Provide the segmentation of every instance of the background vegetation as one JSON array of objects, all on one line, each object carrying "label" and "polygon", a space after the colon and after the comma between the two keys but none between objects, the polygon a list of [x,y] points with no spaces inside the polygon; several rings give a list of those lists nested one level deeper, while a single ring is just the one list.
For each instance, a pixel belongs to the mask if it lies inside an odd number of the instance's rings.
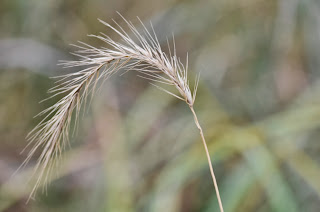
[{"label": "background vegetation", "polygon": [[38,105],[39,101],[49,96],[46,92],[55,83],[48,77],[75,70],[62,70],[56,64],[59,59],[73,59],[68,53],[74,49],[66,44],[79,40],[99,46],[104,44],[85,35],[93,33],[104,32],[113,36],[108,29],[98,22],[97,18],[110,22],[112,18],[123,24],[116,11],[138,25],[137,16],[147,23],[151,20],[162,44],[166,46],[166,36],[171,40],[174,32],[178,54],[183,59],[189,51],[190,78],[201,72],[200,86],[195,107],[206,136],[219,184],[225,211],[292,212],[316,212],[320,210],[320,5],[318,0],[295,0],[186,0],[151,1],[147,0],[46,0],[1,0],[0,6],[0,211],[12,212],[17,211],[135,211],[153,212],[194,211],[218,211],[218,206],[201,140],[192,119],[192,115],[184,103],[160,91],[132,73],[112,78],[95,97],[91,105],[84,114],[77,132],[71,139],[71,147],[64,154],[60,165],[55,171],[54,179],[46,192],[39,190],[36,200],[25,204],[33,182],[27,183],[31,176],[36,157],[21,171],[11,178],[13,173],[26,157],[27,152],[19,154],[26,145],[25,136],[41,118],[32,119],[34,115],[56,102],[58,98]]}]

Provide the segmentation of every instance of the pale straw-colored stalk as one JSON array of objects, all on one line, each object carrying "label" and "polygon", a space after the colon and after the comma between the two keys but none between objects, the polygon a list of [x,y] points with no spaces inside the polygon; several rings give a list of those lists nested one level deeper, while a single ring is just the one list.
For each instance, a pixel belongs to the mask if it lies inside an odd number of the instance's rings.
[{"label": "pale straw-colored stalk", "polygon": [[[28,162],[37,150],[41,148],[41,153],[35,168],[39,175],[30,196],[32,197],[40,184],[47,181],[53,166],[61,154],[68,142],[71,117],[75,108],[75,122],[77,122],[81,105],[85,103],[89,93],[93,93],[99,80],[104,81],[114,74],[120,71],[138,71],[140,77],[147,79],[158,84],[152,84],[169,94],[187,103],[193,114],[195,123],[199,130],[208,161],[221,212],[223,209],[215,176],[213,170],[210,157],[203,132],[193,107],[195,101],[199,78],[196,79],[194,88],[192,93],[189,87],[188,74],[188,61],[185,67],[176,54],[175,44],[173,42],[173,51],[171,51],[168,41],[169,55],[165,54],[162,50],[151,24],[152,33],[150,33],[140,20],[144,30],[142,35],[132,23],[123,18],[131,32],[132,37],[119,25],[114,21],[118,28],[116,28],[100,20],[100,22],[111,29],[123,40],[119,42],[115,41],[108,36],[102,33],[98,35],[88,35],[98,39],[109,45],[109,48],[104,47],[96,48],[85,43],[79,42],[79,45],[74,45],[79,49],[73,54],[79,57],[79,60],[73,61],[62,61],[61,63],[65,68],[76,67],[83,67],[80,71],[62,76],[58,77],[58,85],[48,91],[53,94],[50,98],[59,95],[66,95],[52,106],[38,114],[46,117],[28,134],[29,144],[33,144],[32,148],[23,164],[24,165]],[[177,95],[164,88],[159,86],[160,83],[173,86],[178,90]]]}]

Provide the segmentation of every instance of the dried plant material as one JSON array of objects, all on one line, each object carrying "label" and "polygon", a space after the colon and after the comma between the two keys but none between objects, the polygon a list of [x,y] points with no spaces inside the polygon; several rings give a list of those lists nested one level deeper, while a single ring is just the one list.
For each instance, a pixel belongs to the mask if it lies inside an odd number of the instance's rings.
[{"label": "dried plant material", "polygon": [[100,20],[99,21],[111,29],[119,35],[123,42],[116,42],[108,36],[102,33],[99,35],[88,35],[98,39],[109,45],[109,48],[102,47],[97,48],[81,42],[79,45],[74,45],[79,49],[74,54],[79,57],[79,60],[73,61],[64,61],[60,64],[66,68],[75,67],[82,67],[80,71],[59,77],[58,85],[48,91],[53,94],[50,98],[64,93],[65,96],[55,104],[37,115],[45,115],[44,119],[28,134],[29,144],[34,144],[23,165],[27,163],[38,149],[42,147],[42,152],[35,167],[35,171],[39,172],[39,176],[31,193],[31,198],[41,183],[47,181],[53,166],[61,154],[68,142],[71,119],[74,109],[76,122],[78,119],[81,105],[85,104],[86,100],[90,93],[94,93],[96,86],[99,81],[104,81],[114,74],[121,70],[128,71],[137,71],[140,76],[153,82],[174,86],[179,93],[175,94],[158,85],[152,84],[169,94],[187,103],[193,114],[196,126],[198,127],[206,152],[212,177],[216,191],[221,211],[223,210],[221,201],[208,150],[202,130],[193,107],[195,101],[199,78],[196,79],[195,86],[192,92],[189,87],[188,76],[188,65],[184,65],[177,56],[174,43],[173,49],[168,55],[163,52],[151,24],[152,32],[149,32],[139,19],[144,29],[144,36],[139,32],[132,23],[123,18],[129,28],[137,41],[136,43],[121,26],[114,22],[118,26],[116,28]]}]

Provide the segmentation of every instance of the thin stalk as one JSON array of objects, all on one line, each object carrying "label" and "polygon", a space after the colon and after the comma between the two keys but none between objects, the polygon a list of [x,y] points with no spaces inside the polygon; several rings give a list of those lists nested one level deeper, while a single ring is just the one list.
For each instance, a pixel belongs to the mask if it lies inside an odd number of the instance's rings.
[{"label": "thin stalk", "polygon": [[218,201],[220,209],[220,212],[224,212],[224,211],[220,195],[217,182],[216,179],[213,169],[213,168],[210,156],[205,139],[202,128],[199,122],[196,114],[193,107],[189,105],[191,111],[192,111],[194,118],[195,123],[200,132],[201,138],[205,149],[208,162],[212,178]]}]

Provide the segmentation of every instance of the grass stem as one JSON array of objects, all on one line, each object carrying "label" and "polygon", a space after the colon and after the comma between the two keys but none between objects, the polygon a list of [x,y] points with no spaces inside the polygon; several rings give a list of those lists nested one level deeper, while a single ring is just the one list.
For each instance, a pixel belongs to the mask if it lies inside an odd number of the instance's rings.
[{"label": "grass stem", "polygon": [[193,106],[189,106],[191,111],[192,111],[194,118],[195,123],[200,132],[201,138],[205,149],[208,162],[212,178],[216,193],[217,198],[218,200],[220,211],[220,212],[224,212],[224,211],[221,199],[217,182],[213,169],[213,168],[210,156],[208,149],[203,132],[202,128],[199,122],[196,114],[194,110]]}]

